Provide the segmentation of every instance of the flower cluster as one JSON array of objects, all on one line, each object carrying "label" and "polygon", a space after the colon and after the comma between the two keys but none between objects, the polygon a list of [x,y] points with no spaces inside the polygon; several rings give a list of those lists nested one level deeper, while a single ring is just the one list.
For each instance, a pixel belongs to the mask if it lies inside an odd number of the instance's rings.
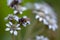
[{"label": "flower cluster", "polygon": [[[39,21],[45,23],[43,24],[48,25],[48,28],[53,30],[54,31],[58,28],[57,24],[57,20],[56,15],[52,8],[47,4],[43,2],[44,3],[35,3],[33,4],[29,3],[25,5],[27,6],[23,6],[21,5],[22,1],[23,0],[7,0],[7,5],[14,10],[13,13],[15,14],[8,14],[8,16],[4,18],[6,19],[4,20],[8,20],[10,22],[6,24],[7,28],[4,30],[9,31],[10,31],[11,34],[17,35],[17,33],[18,35],[17,30],[21,30],[20,26],[22,25],[22,26],[26,27],[27,24],[30,24],[30,20],[27,16],[19,17],[18,18],[17,14],[22,14],[23,12],[24,11],[28,9],[33,9],[33,13],[37,16],[34,17],[39,20]],[[41,40],[39,39],[44,40],[48,40],[48,39],[43,37],[42,35],[41,37],[39,36],[35,37],[38,39],[36,40]]]},{"label": "flower cluster", "polygon": [[5,19],[6,20],[10,21],[6,24],[7,28],[6,27],[5,31],[10,31],[10,33],[15,35],[16,37],[18,33],[17,30],[21,30],[20,26],[23,25],[25,28],[27,24],[30,24],[30,18],[26,17],[28,16],[18,17],[17,15],[18,13],[22,14],[24,10],[25,12],[26,9],[27,8],[20,5],[22,1],[20,0],[7,0],[8,6],[12,8],[13,10],[14,8],[14,14],[8,14],[7,18],[6,16]]},{"label": "flower cluster", "polygon": [[52,29],[54,31],[58,28],[57,25],[57,20],[55,12],[53,10],[48,4],[44,3],[35,3],[34,6],[35,6],[35,10],[32,12],[36,14],[35,18],[39,20],[39,21],[45,23],[43,24],[48,25],[49,29]]},{"label": "flower cluster", "polygon": [[19,28],[20,24],[14,24],[11,22],[10,22],[6,24],[7,28],[4,30],[9,31],[10,31],[11,35],[13,33],[15,35],[17,35],[18,34],[16,30],[21,30],[20,26]]},{"label": "flower cluster", "polygon": [[21,15],[23,11],[27,10],[28,9],[24,6],[21,6],[22,0],[7,0],[7,5],[13,9],[14,9],[14,14],[20,13]]},{"label": "flower cluster", "polygon": [[36,40],[49,40],[46,36],[45,38],[42,34],[42,36],[36,36]]}]

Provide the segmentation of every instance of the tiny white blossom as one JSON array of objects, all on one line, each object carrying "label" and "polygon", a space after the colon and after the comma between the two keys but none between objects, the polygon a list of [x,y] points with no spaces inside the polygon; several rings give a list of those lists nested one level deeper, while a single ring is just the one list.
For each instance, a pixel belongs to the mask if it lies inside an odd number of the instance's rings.
[{"label": "tiny white blossom", "polygon": [[15,11],[16,9],[20,14],[24,13],[22,12],[28,9],[27,8],[20,5],[15,5],[15,9],[16,7]]},{"label": "tiny white blossom", "polygon": [[47,37],[41,36],[36,36],[36,40],[49,40]]},{"label": "tiny white blossom", "polygon": [[7,18],[6,16],[5,19],[6,20],[13,20],[13,16],[15,15],[12,14],[8,14]]},{"label": "tiny white blossom", "polygon": [[[11,34],[17,35],[17,30],[21,30],[21,28],[19,27],[20,26],[20,24],[14,24],[11,22],[8,23],[9,26],[7,26],[7,28],[5,29],[5,31],[10,31]],[[10,26],[10,27],[9,27]]]}]

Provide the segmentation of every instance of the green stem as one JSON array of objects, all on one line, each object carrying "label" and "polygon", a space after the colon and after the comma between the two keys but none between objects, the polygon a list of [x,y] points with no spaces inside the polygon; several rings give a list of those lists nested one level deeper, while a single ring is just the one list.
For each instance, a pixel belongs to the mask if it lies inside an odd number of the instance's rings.
[{"label": "green stem", "polygon": [[16,40],[14,35],[12,33],[11,37],[12,39],[10,40]]}]

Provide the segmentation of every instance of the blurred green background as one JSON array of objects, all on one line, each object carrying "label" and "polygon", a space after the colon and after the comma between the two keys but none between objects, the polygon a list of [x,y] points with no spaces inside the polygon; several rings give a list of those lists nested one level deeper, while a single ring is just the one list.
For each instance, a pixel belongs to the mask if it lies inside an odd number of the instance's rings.
[{"label": "blurred green background", "polygon": [[[46,36],[51,40],[60,40],[60,0],[42,0],[46,2],[51,6],[52,6],[57,15],[58,21],[58,26],[59,26],[57,30],[54,32],[52,30],[48,30],[48,27],[44,27],[46,26],[44,24],[39,22],[36,20],[35,20],[34,16],[36,16],[32,14],[31,10],[24,11],[23,15],[19,15],[22,16],[27,15],[31,20],[31,25],[28,25],[26,28],[24,27],[23,26],[21,31],[19,31],[17,38],[16,36],[16,40],[26,40],[30,39],[31,40],[35,40],[35,36],[38,35],[42,35]],[[13,10],[7,6],[7,0],[0,0],[0,40],[11,40],[11,36],[10,33],[5,31],[6,25],[5,27],[6,21],[5,23],[4,19],[9,13],[13,13]],[[36,2],[41,2],[41,0],[23,0],[22,4],[29,2],[33,3]]]}]

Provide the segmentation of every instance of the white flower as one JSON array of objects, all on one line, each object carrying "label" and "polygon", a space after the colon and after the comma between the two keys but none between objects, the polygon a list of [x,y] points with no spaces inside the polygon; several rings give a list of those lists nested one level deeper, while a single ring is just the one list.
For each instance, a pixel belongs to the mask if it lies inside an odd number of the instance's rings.
[{"label": "white flower", "polygon": [[13,24],[12,22],[8,22],[10,23],[6,24],[7,28],[6,27],[5,31],[10,31],[11,35],[13,33],[15,35],[17,35],[17,30],[21,30],[20,26],[19,28],[20,24]]},{"label": "white flower", "polygon": [[53,10],[47,3],[44,2],[40,3],[36,3],[34,4],[35,8],[36,9],[32,12],[36,14],[36,17],[34,17],[40,21],[41,22],[42,20],[45,25],[48,25],[49,29],[52,29],[54,31],[58,28],[57,24],[57,20],[55,12]]},{"label": "white flower", "polygon": [[6,16],[5,19],[6,20],[13,20],[13,15],[12,14],[8,14],[7,18]]},{"label": "white flower", "polygon": [[41,36],[36,36],[36,40],[49,40],[47,37]]},{"label": "white flower", "polygon": [[7,18],[6,16],[5,19],[6,20],[16,20],[18,23],[19,17],[17,16],[12,14],[8,14]]},{"label": "white flower", "polygon": [[[8,0],[7,1],[7,4],[9,7],[14,0]],[[18,5],[19,4],[23,1],[21,0],[16,0],[14,1],[18,1]]]},{"label": "white flower", "polygon": [[[24,13],[22,12],[28,9],[27,8],[20,5],[15,5],[15,10],[19,12],[20,14]],[[13,13],[16,14],[16,12]]]}]

